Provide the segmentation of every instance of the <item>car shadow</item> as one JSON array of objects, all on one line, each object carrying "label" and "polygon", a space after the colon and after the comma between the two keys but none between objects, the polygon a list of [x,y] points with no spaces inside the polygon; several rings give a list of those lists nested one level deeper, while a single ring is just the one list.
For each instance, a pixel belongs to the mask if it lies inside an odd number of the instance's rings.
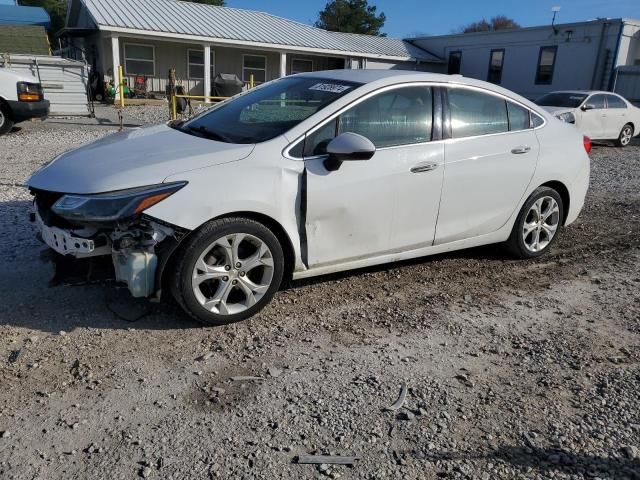
[{"label": "car shadow", "polygon": [[419,257],[412,259],[404,260],[388,263],[321,275],[305,279],[296,280],[292,280],[282,287],[282,290],[293,290],[311,285],[361,276],[373,273],[388,272],[392,270],[421,265],[427,265],[434,262],[452,259],[468,259],[492,261],[504,261],[513,260],[499,244],[471,248],[444,253]]},{"label": "car shadow", "polygon": [[[200,328],[200,324],[191,319],[176,305],[168,291],[164,291],[159,302],[132,298],[124,285],[116,283],[110,257],[58,262],[52,262],[54,258],[60,258],[37,239],[35,228],[28,220],[31,203],[25,200],[0,203],[0,289],[3,293],[0,303],[0,324],[52,332],[71,331],[75,328],[86,327],[109,329],[124,329],[129,328],[158,330]],[[373,272],[383,272],[445,259],[464,258],[492,261],[503,261],[506,257],[499,247],[488,246],[353,270],[288,283],[280,289],[284,291],[361,275]]]},{"label": "car shadow", "polygon": [[555,474],[574,475],[580,477],[610,479],[625,478],[629,479],[640,480],[640,459],[627,457],[629,456],[620,450],[619,457],[578,454],[574,452],[558,448],[544,448],[520,446],[501,446],[488,454],[466,453],[462,452],[452,453],[436,453],[430,452],[418,456],[432,462],[440,461],[485,460],[492,463],[508,463],[527,472],[536,472],[543,475]]}]

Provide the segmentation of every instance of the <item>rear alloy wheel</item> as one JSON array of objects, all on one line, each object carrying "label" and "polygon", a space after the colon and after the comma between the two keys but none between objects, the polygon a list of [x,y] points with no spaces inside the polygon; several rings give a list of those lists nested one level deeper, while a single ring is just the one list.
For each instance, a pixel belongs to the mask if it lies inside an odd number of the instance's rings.
[{"label": "rear alloy wheel", "polygon": [[547,187],[538,187],[525,203],[518,216],[507,244],[508,249],[518,258],[532,258],[537,257],[545,253],[556,239],[563,222],[563,206],[562,199],[556,191]]},{"label": "rear alloy wheel", "polygon": [[252,220],[236,218],[213,221],[206,225],[187,242],[178,261],[176,279],[173,290],[175,298],[188,313],[203,323],[214,325],[219,325],[236,322],[250,317],[262,309],[271,299],[279,287],[282,280],[284,265],[284,258],[281,246],[272,232],[263,225]]},{"label": "rear alloy wheel", "polygon": [[625,147],[630,144],[633,137],[634,130],[632,124],[626,124],[622,129],[616,142],[616,146],[621,147]]},{"label": "rear alloy wheel", "polygon": [[12,129],[14,123],[11,117],[10,113],[9,108],[0,101],[0,136],[5,134]]}]

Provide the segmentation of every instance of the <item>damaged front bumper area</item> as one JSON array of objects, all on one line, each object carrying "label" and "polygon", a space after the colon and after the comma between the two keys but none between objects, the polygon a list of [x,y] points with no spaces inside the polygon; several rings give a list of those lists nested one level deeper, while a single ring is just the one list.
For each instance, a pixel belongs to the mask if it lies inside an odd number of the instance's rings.
[{"label": "damaged front bumper area", "polygon": [[133,297],[159,297],[161,288],[160,279],[170,257],[187,231],[140,213],[126,218],[106,221],[94,221],[70,220],[55,213],[52,207],[63,198],[64,194],[36,190],[32,189],[34,210],[31,217],[38,230],[38,236],[47,246],[60,255],[77,259],[87,259],[111,255],[116,281],[125,283]]}]

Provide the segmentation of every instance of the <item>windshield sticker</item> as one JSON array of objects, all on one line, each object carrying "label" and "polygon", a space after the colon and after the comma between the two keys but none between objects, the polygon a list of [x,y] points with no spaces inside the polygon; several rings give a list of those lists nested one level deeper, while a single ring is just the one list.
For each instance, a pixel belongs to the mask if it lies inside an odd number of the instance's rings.
[{"label": "windshield sticker", "polygon": [[585,96],[570,96],[569,98],[572,100],[581,100],[585,98]]},{"label": "windshield sticker", "polygon": [[310,87],[309,90],[314,90],[327,92],[334,93],[341,93],[351,88],[351,86],[338,84],[326,83],[319,83]]}]

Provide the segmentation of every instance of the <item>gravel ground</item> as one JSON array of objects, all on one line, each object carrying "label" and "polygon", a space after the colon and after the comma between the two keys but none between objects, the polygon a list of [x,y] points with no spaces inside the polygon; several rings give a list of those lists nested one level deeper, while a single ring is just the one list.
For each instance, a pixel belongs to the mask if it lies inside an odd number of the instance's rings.
[{"label": "gravel ground", "polygon": [[[551,254],[529,262],[507,260],[495,246],[299,282],[279,293],[271,305],[250,321],[221,328],[199,328],[171,304],[132,305],[125,290],[112,284],[49,287],[52,268],[39,260],[40,247],[26,218],[29,196],[21,185],[30,172],[60,152],[113,131],[113,110],[102,108],[97,122],[51,121],[23,125],[21,130],[0,139],[3,165],[0,184],[0,479],[177,478],[351,478],[355,479],[640,478],[640,144],[622,150],[600,145],[592,152],[592,185],[579,222],[566,229]],[[299,465],[293,461],[300,454],[328,454],[360,457],[353,466]],[[127,124],[163,120],[165,109],[140,108],[127,110]],[[399,411],[383,411],[397,399],[402,383],[409,387],[405,403]],[[113,313],[120,304],[145,316],[127,321]]]}]

